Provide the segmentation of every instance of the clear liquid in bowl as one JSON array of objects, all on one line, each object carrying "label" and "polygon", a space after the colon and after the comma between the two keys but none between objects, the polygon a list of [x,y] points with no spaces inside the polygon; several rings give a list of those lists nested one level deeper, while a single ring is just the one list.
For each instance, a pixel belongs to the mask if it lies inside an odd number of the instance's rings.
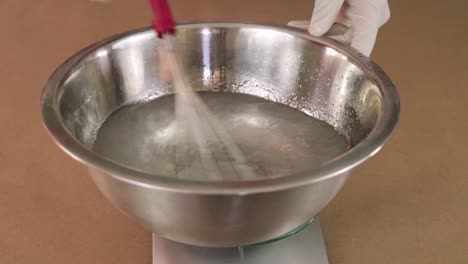
[{"label": "clear liquid in bowl", "polygon": [[[242,152],[252,169],[256,179],[282,177],[317,167],[343,153],[350,147],[345,137],[336,132],[333,127],[323,121],[316,119],[288,106],[266,100],[262,98],[246,94],[217,92],[198,92],[201,98],[221,123]],[[198,149],[189,142],[176,144],[178,129],[176,123],[174,95],[166,95],[152,100],[119,108],[108,117],[97,131],[96,139],[93,145],[94,151],[120,164],[148,173],[160,176],[184,178],[201,181],[215,181],[224,180],[223,175],[214,178],[208,174],[201,164]],[[214,150],[220,153],[224,151],[223,146],[211,145]],[[229,166],[229,160],[218,159],[217,162],[223,166]],[[210,137],[205,139],[210,144]]]}]

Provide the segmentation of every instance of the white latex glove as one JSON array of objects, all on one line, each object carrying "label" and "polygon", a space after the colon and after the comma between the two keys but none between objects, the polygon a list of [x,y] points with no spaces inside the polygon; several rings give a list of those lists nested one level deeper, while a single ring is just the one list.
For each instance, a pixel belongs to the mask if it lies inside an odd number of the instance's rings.
[{"label": "white latex glove", "polygon": [[374,46],[378,30],[381,26],[387,22],[390,17],[390,12],[387,0],[316,0],[311,21],[291,21],[287,25],[307,29],[311,35],[317,36],[321,36],[329,31],[334,22],[346,25],[349,29],[341,36],[334,38],[339,41],[347,43],[351,42],[351,46],[367,56],[370,55]]}]

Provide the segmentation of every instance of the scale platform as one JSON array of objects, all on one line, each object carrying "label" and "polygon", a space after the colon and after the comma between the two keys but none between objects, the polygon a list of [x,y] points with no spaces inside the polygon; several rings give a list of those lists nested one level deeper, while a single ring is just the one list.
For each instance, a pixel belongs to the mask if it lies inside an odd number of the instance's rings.
[{"label": "scale platform", "polygon": [[318,218],[317,218],[301,231],[291,236],[275,242],[239,248],[209,248],[187,245],[167,240],[153,234],[153,264],[238,264],[236,263],[248,264],[328,264],[328,259]]}]

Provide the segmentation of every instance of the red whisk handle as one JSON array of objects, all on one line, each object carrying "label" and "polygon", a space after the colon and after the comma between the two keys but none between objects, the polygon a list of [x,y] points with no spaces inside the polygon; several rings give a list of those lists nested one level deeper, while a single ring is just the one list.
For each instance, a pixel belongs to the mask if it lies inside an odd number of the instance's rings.
[{"label": "red whisk handle", "polygon": [[150,0],[154,15],[153,27],[154,27],[158,34],[158,37],[161,38],[165,34],[175,34],[175,24],[173,18],[172,13],[167,0]]}]

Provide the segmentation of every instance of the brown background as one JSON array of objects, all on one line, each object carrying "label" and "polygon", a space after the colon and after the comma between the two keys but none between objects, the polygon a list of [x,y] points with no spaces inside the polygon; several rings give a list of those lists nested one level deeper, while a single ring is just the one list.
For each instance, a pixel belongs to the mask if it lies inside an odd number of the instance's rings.
[{"label": "brown background", "polygon": [[[357,169],[341,192],[321,215],[330,263],[468,263],[468,157],[466,149],[468,130],[468,83],[467,48],[468,36],[467,1],[458,0],[390,0],[392,15],[390,22],[381,29],[373,57],[393,79],[399,89],[402,105],[401,122],[395,135],[379,155]],[[118,212],[103,198],[87,176],[84,168],[60,151],[52,142],[41,125],[39,110],[39,94],[48,76],[63,60],[82,47],[109,35],[150,24],[151,19],[146,0],[115,0],[109,4],[94,3],[86,0],[0,0],[0,73],[2,88],[0,99],[0,263],[151,263],[150,234]],[[206,0],[200,1],[172,0],[177,19],[184,21],[195,19],[234,19],[280,23],[295,19],[309,19],[313,4],[313,0]]]}]

